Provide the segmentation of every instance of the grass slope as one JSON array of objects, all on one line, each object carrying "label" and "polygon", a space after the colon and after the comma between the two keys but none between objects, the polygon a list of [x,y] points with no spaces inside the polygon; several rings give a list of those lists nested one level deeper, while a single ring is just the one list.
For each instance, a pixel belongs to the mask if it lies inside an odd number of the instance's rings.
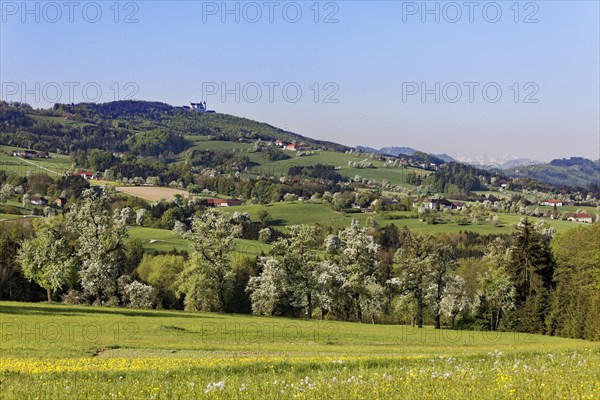
[{"label": "grass slope", "polygon": [[422,329],[405,326],[391,326],[231,315],[118,309],[0,302],[1,333],[0,352],[0,378],[4,398],[118,398],[122,399],[213,398],[311,398],[315,399],[366,398],[380,399],[411,398],[595,398],[600,392],[600,343],[523,334]]},{"label": "grass slope", "polygon": [[43,174],[47,174],[51,177],[55,178],[61,176],[72,166],[68,156],[51,153],[51,158],[45,159],[39,159],[35,158],[27,160],[12,156],[12,149],[25,150],[21,148],[0,145],[0,169],[8,173],[15,174],[19,176],[25,176],[29,173]]},{"label": "grass slope", "polygon": [[[181,251],[190,251],[187,240],[178,236],[173,232],[168,230],[142,227],[129,227],[129,231],[130,239],[136,238],[140,240],[145,250],[166,251],[170,251],[174,249]],[[270,246],[257,241],[238,239],[236,253],[252,257],[269,252]]]},{"label": "grass slope", "polygon": [[[357,219],[364,224],[369,217],[374,218],[382,226],[386,226],[392,223],[399,227],[406,227],[429,233],[471,231],[483,234],[500,234],[513,232],[515,225],[519,223],[521,216],[517,215],[498,213],[500,223],[498,227],[486,223],[459,225],[460,215],[452,214],[438,213],[440,224],[428,224],[416,218],[405,218],[414,216],[417,212],[386,212],[378,214],[372,213],[360,213],[346,214],[342,212],[337,212],[320,203],[302,202],[287,202],[272,203],[265,205],[246,205],[235,207],[222,208],[226,212],[248,212],[252,220],[258,220],[258,213],[262,210],[268,211],[272,218],[275,226],[284,230],[286,226],[301,224],[317,224],[339,228],[347,227],[352,219]],[[547,219],[547,223],[556,228],[559,233],[578,226],[578,224],[572,222]],[[533,222],[537,222],[540,218],[530,217]],[[406,217],[402,219],[391,219],[395,217]]]}]

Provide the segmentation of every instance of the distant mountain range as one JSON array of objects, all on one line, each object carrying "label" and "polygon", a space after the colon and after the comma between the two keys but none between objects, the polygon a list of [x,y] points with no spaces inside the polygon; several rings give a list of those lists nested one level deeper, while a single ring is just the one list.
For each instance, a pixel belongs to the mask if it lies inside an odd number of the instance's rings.
[{"label": "distant mountain range", "polygon": [[[429,154],[445,162],[460,162],[484,169],[491,170],[500,170],[506,176],[536,179],[550,184],[562,186],[576,186],[585,188],[591,185],[600,185],[600,160],[594,161],[580,157],[572,157],[568,159],[555,159],[548,163],[528,158],[524,158],[513,155],[482,155],[474,157],[453,157],[446,154]],[[403,155],[412,156],[416,153],[425,153],[410,147],[383,147],[379,149],[363,146],[357,146],[357,150],[396,156]]]}]

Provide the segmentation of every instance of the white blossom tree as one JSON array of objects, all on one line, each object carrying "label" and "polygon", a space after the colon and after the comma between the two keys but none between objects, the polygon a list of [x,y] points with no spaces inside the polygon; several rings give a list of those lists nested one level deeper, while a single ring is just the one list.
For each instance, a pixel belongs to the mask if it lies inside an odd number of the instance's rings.
[{"label": "white blossom tree", "polygon": [[52,216],[35,220],[33,224],[35,237],[24,241],[18,253],[17,258],[22,267],[25,277],[35,282],[47,291],[48,302],[52,302],[54,293],[73,280],[76,271],[77,261],[72,255],[73,251],[70,245],[63,218]]},{"label": "white blossom tree", "polygon": [[515,308],[516,290],[507,272],[501,267],[492,267],[489,271],[485,272],[480,278],[480,288],[477,293],[477,304],[483,308],[489,316],[490,330],[495,330],[498,328],[501,316],[505,313]]},{"label": "white blossom tree", "polygon": [[[275,262],[269,266],[280,269],[276,275],[282,279],[276,281],[262,280],[262,284],[278,284],[277,293],[285,293],[284,299],[293,307],[304,311],[307,318],[311,318],[314,305],[314,299],[318,289],[317,284],[319,260],[318,254],[317,231],[315,227],[306,225],[290,226],[288,236],[278,239],[273,245],[270,255]],[[251,287],[255,290],[260,290],[257,282]]]},{"label": "white blossom tree", "polygon": [[82,201],[72,206],[67,216],[67,225],[77,238],[77,254],[82,264],[79,273],[81,284],[86,293],[95,296],[97,305],[101,304],[103,298],[114,294],[116,287],[116,280],[120,274],[120,267],[123,257],[124,241],[128,236],[126,221],[131,217],[131,210],[126,208],[110,212],[110,199],[106,186],[98,191],[91,189],[86,189],[82,194]]},{"label": "white blossom tree", "polygon": [[285,278],[283,275],[283,269],[278,265],[278,261],[272,257],[260,257],[258,265],[262,268],[262,272],[259,276],[251,277],[248,283],[246,291],[250,293],[250,297],[252,306],[252,310],[254,314],[263,315],[274,315],[276,309],[281,300],[283,293],[288,289],[285,285]]},{"label": "white blossom tree", "polygon": [[182,236],[186,233],[188,229],[186,224],[180,221],[175,221],[173,229],[173,232],[177,235]]},{"label": "white blossom tree", "polygon": [[[377,296],[379,292],[377,276],[378,272],[378,266],[377,255],[379,251],[379,247],[368,233],[368,229],[360,226],[357,220],[353,220],[350,226],[338,233],[339,246],[336,252],[331,255],[331,262],[336,263],[344,283],[337,289],[341,292],[335,297],[339,299],[345,299],[356,319],[362,322],[363,318],[363,306],[367,304],[368,300]],[[328,243],[332,252],[335,247],[336,240],[328,237]],[[333,308],[343,309],[344,305],[340,303]]]},{"label": "white blossom tree", "polygon": [[440,302],[440,310],[442,314],[451,319],[452,328],[454,328],[456,317],[459,313],[469,311],[473,303],[473,299],[468,294],[466,284],[464,279],[458,275],[452,273],[448,278],[445,292]]},{"label": "white blossom tree", "polygon": [[416,303],[417,307],[416,322],[420,329],[423,325],[423,310],[425,306],[425,298],[429,282],[429,278],[431,271],[431,250],[433,246],[433,239],[429,235],[423,236],[407,229],[404,233],[403,246],[399,248],[394,257],[396,268],[399,288],[402,295],[411,295]]},{"label": "white blossom tree", "polygon": [[136,210],[136,225],[141,226],[142,226],[147,215],[148,211],[144,208],[138,208],[140,209]]},{"label": "white blossom tree", "polygon": [[131,308],[143,309],[147,309],[152,307],[153,287],[145,284],[138,281],[134,281],[124,286],[125,295],[128,301],[128,306]]}]

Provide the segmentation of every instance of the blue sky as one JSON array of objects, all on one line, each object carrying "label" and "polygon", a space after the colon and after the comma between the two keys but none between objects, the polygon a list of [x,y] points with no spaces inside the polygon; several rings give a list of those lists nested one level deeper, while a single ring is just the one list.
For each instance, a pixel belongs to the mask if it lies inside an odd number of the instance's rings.
[{"label": "blue sky", "polygon": [[142,1],[138,2],[77,2],[71,11],[63,3],[29,2],[25,11],[21,2],[1,2],[0,73],[3,100],[26,101],[36,107],[46,107],[57,98],[60,102],[133,98],[162,101],[176,106],[206,99],[209,108],[270,123],[312,137],[353,145],[384,146],[409,146],[427,151],[469,157],[484,154],[509,154],[543,160],[577,155],[596,159],[600,157],[600,122],[599,1],[494,2],[475,2],[472,9],[460,2],[263,2]]}]

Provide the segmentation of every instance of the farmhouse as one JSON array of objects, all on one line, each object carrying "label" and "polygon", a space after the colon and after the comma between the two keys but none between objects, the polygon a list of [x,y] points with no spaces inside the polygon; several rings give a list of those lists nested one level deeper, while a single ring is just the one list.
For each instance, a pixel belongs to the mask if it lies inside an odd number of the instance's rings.
[{"label": "farmhouse", "polygon": [[34,205],[36,205],[43,206],[48,204],[48,202],[46,198],[39,196],[35,196],[30,199],[30,203]]},{"label": "farmhouse", "polygon": [[94,177],[93,173],[92,173],[88,171],[79,171],[74,175],[76,176],[80,176],[87,180],[93,179]]},{"label": "farmhouse", "polygon": [[307,148],[307,145],[303,143],[298,144],[294,143],[290,143],[292,144],[285,144],[283,149],[296,151],[299,150],[303,150]]},{"label": "farmhouse", "polygon": [[458,208],[459,204],[461,208],[464,207],[464,203],[457,203],[455,204],[444,198],[435,199],[433,198],[427,198],[421,199],[416,201],[414,205],[418,207],[421,203],[427,208],[431,210],[439,210],[443,208],[451,209]]},{"label": "farmhouse", "polygon": [[12,156],[15,157],[26,158],[30,158],[37,157],[38,155],[38,153],[36,151],[32,150],[13,150],[12,152]]},{"label": "farmhouse", "polygon": [[540,203],[540,205],[545,206],[554,206],[561,207],[563,206],[563,202],[560,200],[554,199],[550,199],[548,200],[544,200],[544,201]]},{"label": "farmhouse", "polygon": [[570,221],[588,223],[592,223],[594,219],[592,215],[583,213],[574,213],[567,219]]},{"label": "farmhouse", "polygon": [[207,202],[209,207],[223,207],[236,206],[240,206],[242,205],[242,201],[237,199],[224,199],[214,198],[212,199],[208,199]]}]

